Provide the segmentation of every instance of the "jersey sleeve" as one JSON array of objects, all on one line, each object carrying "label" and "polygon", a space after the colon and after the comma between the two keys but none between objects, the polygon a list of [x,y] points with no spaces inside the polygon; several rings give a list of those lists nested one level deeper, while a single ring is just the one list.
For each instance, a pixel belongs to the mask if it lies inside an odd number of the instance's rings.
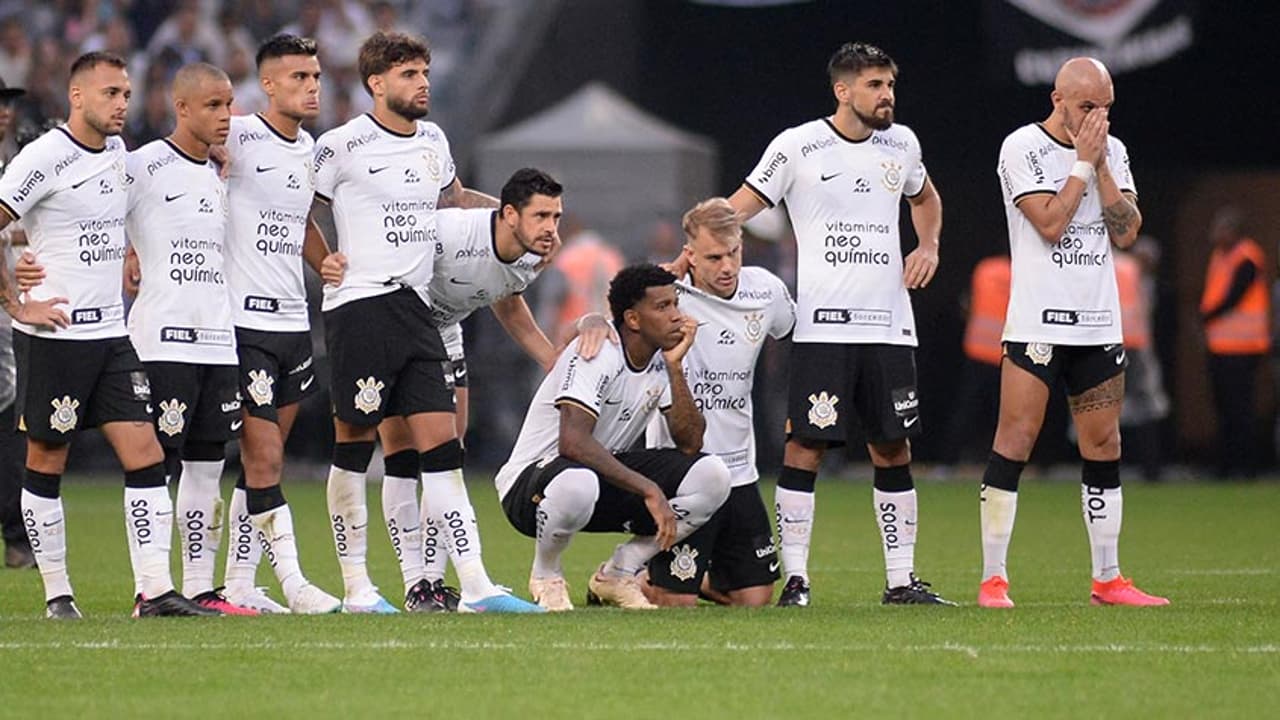
[{"label": "jersey sleeve", "polygon": [[1123,192],[1129,192],[1136,195],[1137,191],[1130,165],[1129,157],[1126,146],[1118,138],[1110,137],[1108,147],[1108,165],[1114,177],[1119,188]]},{"label": "jersey sleeve", "polygon": [[603,353],[590,360],[584,359],[578,352],[577,340],[565,352],[570,353],[559,382],[554,404],[558,407],[565,404],[574,405],[588,412],[594,417],[599,416],[605,395],[616,373],[611,372],[613,365],[607,360],[608,356]]},{"label": "jersey sleeve", "polygon": [[759,162],[743,183],[771,208],[784,198],[794,180],[795,158],[791,139],[793,134],[789,131],[784,131],[769,144]]},{"label": "jersey sleeve", "polygon": [[334,130],[322,135],[316,142],[314,148],[313,163],[315,171],[315,192],[317,197],[327,203],[331,202],[338,183],[340,171],[338,153],[341,143]]},{"label": "jersey sleeve", "polygon": [[1046,173],[1036,148],[1018,140],[1018,134],[1007,137],[1001,147],[997,170],[1006,202],[1015,204],[1024,197],[1039,193],[1056,194],[1056,189]]},{"label": "jersey sleeve", "polygon": [[441,187],[443,189],[448,187],[457,179],[456,170],[456,165],[451,153],[451,149],[447,137],[442,130],[439,133],[439,143],[442,157],[440,158],[442,166]]},{"label": "jersey sleeve", "polygon": [[793,331],[796,321],[796,305],[785,284],[778,278],[774,276],[776,298],[768,307],[768,334],[775,339],[781,339]]},{"label": "jersey sleeve", "polygon": [[140,157],[141,149],[126,153],[125,157],[127,212],[132,213],[145,190],[146,181],[145,160]]},{"label": "jersey sleeve", "polygon": [[0,177],[0,209],[14,220],[19,219],[53,191],[55,186],[55,176],[46,143],[37,142],[29,145],[15,157]]},{"label": "jersey sleeve", "polygon": [[904,194],[909,198],[919,195],[923,190],[928,176],[927,171],[922,159],[922,149],[917,138],[915,138],[913,132],[911,158],[912,166],[907,174],[903,187]]}]

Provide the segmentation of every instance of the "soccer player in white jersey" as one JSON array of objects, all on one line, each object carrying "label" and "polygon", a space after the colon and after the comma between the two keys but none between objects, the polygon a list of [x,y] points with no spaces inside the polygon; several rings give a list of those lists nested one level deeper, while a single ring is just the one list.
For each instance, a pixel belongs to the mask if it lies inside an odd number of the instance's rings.
[{"label": "soccer player in white jersey", "polygon": [[[229,217],[226,263],[239,360],[239,385],[242,401],[241,472],[230,505],[231,536],[227,555],[225,596],[232,603],[266,612],[324,613],[341,610],[341,601],[308,582],[300,567],[291,511],[281,488],[284,445],[296,418],[301,400],[317,390],[304,281],[303,260],[318,270],[329,248],[309,216],[314,194],[314,139],[300,125],[319,114],[321,69],[314,40],[283,34],[269,39],[258,49],[256,60],[267,108],[263,113],[233,117],[226,144],[231,163],[228,181]],[[264,544],[289,608],[284,608],[255,587],[254,580]]]},{"label": "soccer player in white jersey", "polygon": [[[849,417],[856,414],[866,432],[868,453],[874,467],[873,506],[882,541],[886,570],[885,604],[948,604],[913,574],[918,504],[910,469],[910,439],[921,432],[914,352],[917,340],[909,290],[926,287],[937,269],[942,203],[923,165],[919,141],[910,129],[893,121],[897,64],[878,47],[851,42],[838,49],[827,64],[837,110],[831,115],[783,131],[770,143],[758,165],[729,200],[744,220],[785,200],[798,243],[797,322],[792,345],[786,445],[775,497],[781,557],[787,581],[779,605],[809,605],[808,548],[813,525],[815,479],[826,448],[844,445],[857,426]],[[900,249],[899,214],[903,197],[908,200],[918,245],[904,260]]]},{"label": "soccer player in white jersey", "polygon": [[169,479],[178,484],[176,503],[183,568],[183,593],[197,603],[230,614],[258,614],[227,602],[214,587],[215,562],[222,535],[219,487],[227,442],[238,435],[241,423],[237,381],[237,358],[223,255],[227,226],[227,190],[209,156],[210,146],[224,143],[230,128],[232,85],[223,71],[203,62],[180,67],[173,79],[172,92],[176,123],[172,134],[128,153],[128,205],[127,228],[130,251],[138,255],[140,282],[128,319],[129,335],[151,383],[153,413]]},{"label": "soccer player in white jersey", "polygon": [[[731,473],[731,495],[707,526],[649,562],[646,595],[658,605],[696,605],[700,592],[724,604],[759,606],[770,604],[779,564],[768,513],[758,488],[752,402],[755,366],[766,337],[782,338],[791,333],[795,323],[795,306],[783,281],[762,267],[742,267],[741,223],[733,207],[722,197],[701,202],[685,214],[682,224],[686,242],[682,253],[689,266],[689,275],[679,284],[681,309],[699,320],[699,339],[684,358],[685,371],[696,403],[707,423],[702,450],[722,458]],[[653,421],[648,428],[647,447],[670,447],[672,443],[664,423]]]},{"label": "soccer player in white jersey", "polygon": [[1092,553],[1092,603],[1099,605],[1166,605],[1169,600],[1143,593],[1119,572],[1118,549],[1123,506],[1119,470],[1121,452],[1119,427],[1126,361],[1122,340],[1121,315],[1111,244],[1124,248],[1135,242],[1142,221],[1125,144],[1107,133],[1115,92],[1107,69],[1093,58],[1067,60],[1056,76],[1050,116],[1042,122],[1024,125],[1005,138],[997,164],[1008,224],[1012,267],[1012,287],[1004,334],[999,420],[981,491],[981,527],[984,569],[977,602],[984,607],[1013,607],[1008,594],[1007,551],[1015,519],[1019,478],[1039,433],[1050,391],[1064,382],[1082,459],[1082,511]]},{"label": "soccer player in white jersey", "polygon": [[482,561],[479,532],[463,479],[463,449],[456,432],[453,394],[443,375],[448,356],[432,323],[426,289],[431,280],[437,240],[436,209],[442,203],[460,205],[466,201],[443,131],[425,118],[429,107],[429,51],[424,41],[404,34],[377,32],[362,44],[358,64],[362,82],[374,101],[374,110],[322,135],[316,144],[317,201],[332,204],[339,249],[348,261],[341,286],[326,286],[323,306],[332,374],[336,445],[327,487],[330,518],[345,587],[344,609],[354,612],[397,612],[372,583],[366,568],[368,521],[365,484],[378,424],[387,416],[406,416],[419,459],[419,474],[423,487],[423,509],[450,519],[448,550],[461,579],[461,610],[481,612],[537,612],[542,610],[491,583]]},{"label": "soccer player in white jersey", "polygon": [[[590,578],[588,599],[629,609],[655,609],[645,597],[636,575],[655,554],[690,535],[709,520],[730,494],[730,473],[721,458],[700,452],[706,425],[686,381],[682,363],[697,334],[697,321],[679,310],[674,275],[656,265],[642,264],[624,268],[610,282],[609,303],[622,345],[605,344],[598,355],[588,361],[578,352],[582,338],[570,342],[536,392],[509,460],[494,477],[505,515],[519,532],[535,539],[535,554],[529,584],[531,594],[550,612],[573,609],[561,564],[561,555],[577,532],[622,532],[632,534]],[[659,410],[665,419],[676,449],[631,450]]]},{"label": "soccer player in white jersey", "polygon": [[173,505],[166,488],[163,453],[150,418],[151,391],[144,369],[127,336],[121,299],[127,204],[126,151],[120,136],[131,90],[124,59],[110,53],[94,52],[80,56],[70,67],[68,121],[25,147],[0,180],[0,227],[20,218],[24,219],[32,255],[47,271],[46,281],[19,300],[5,272],[0,272],[0,302],[14,319],[17,362],[19,428],[28,433],[28,451],[22,498],[23,517],[44,583],[48,618],[79,619],[67,570],[67,525],[60,497],[60,485],[72,437],[82,427],[99,427],[117,454],[125,474],[125,521],[135,584],[147,598],[138,609],[141,616],[221,614],[192,602],[175,591],[169,571],[169,552],[173,527]]}]

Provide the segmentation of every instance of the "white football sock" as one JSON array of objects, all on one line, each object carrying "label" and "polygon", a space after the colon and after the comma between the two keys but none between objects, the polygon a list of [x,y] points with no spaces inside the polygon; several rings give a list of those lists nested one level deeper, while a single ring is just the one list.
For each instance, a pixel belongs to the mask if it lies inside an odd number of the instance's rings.
[{"label": "white football sock", "polygon": [[[708,521],[726,500],[730,491],[730,474],[723,462],[717,456],[705,456],[692,465],[677,488],[676,495],[670,499],[670,504],[677,517],[676,528],[676,541],[683,540]],[[605,567],[605,573],[621,576],[634,575],[660,550],[655,536],[636,536],[631,540],[616,547],[615,552]]]},{"label": "white football sock", "polygon": [[1121,488],[1100,488],[1082,485],[1082,513],[1089,538],[1092,557],[1092,573],[1095,580],[1106,582],[1120,576],[1118,553],[1118,542],[1122,523],[1123,501]]},{"label": "white football sock", "polygon": [[331,466],[327,484],[327,501],[333,535],[338,558],[342,572],[346,597],[350,598],[372,591],[373,585],[366,567],[368,518],[366,499],[366,473],[347,470]]},{"label": "white football sock", "polygon": [[21,494],[21,507],[26,520],[26,532],[43,581],[46,601],[60,596],[73,594],[66,565],[66,525],[61,498],[47,498],[22,489]]},{"label": "white football sock", "polygon": [[997,575],[1008,581],[1006,561],[1016,516],[1018,492],[982,485],[980,492],[980,519],[983,554],[983,581]]},{"label": "white football sock", "polygon": [[300,568],[297,547],[290,507],[287,503],[250,517],[257,537],[261,539],[265,552],[287,600],[292,600],[298,591],[308,583]]},{"label": "white football sock", "polygon": [[213,590],[216,559],[221,540],[222,522],[222,504],[219,485],[224,461],[183,461],[176,506],[182,551],[183,593],[188,599]]},{"label": "white football sock", "polygon": [[429,581],[433,583],[444,579],[447,571],[449,556],[438,525],[429,511],[422,514],[422,541],[424,576]]},{"label": "white football sock", "polygon": [[536,515],[537,519],[535,553],[531,576],[537,578],[564,577],[560,558],[575,534],[588,524],[599,496],[599,480],[594,472],[585,468],[569,468],[556,475],[543,492],[543,500],[539,503]]},{"label": "white football sock", "polygon": [[382,484],[382,508],[386,525],[402,574],[405,592],[425,576],[423,561],[423,531],[417,491],[418,481],[416,477],[408,478],[385,475]]},{"label": "white football sock", "polygon": [[174,589],[170,571],[170,555],[174,522],[174,508],[167,486],[139,488],[126,487],[124,493],[124,504],[127,535],[135,582],[135,591],[145,598],[155,598]]},{"label": "white football sock", "polygon": [[815,493],[798,491],[778,487],[775,492],[775,507],[779,541],[779,552],[783,567],[783,577],[798,576],[809,582],[807,563],[815,512]]},{"label": "white football sock", "polygon": [[894,588],[909,585],[914,567],[914,549],[917,532],[917,494],[914,489],[900,492],[887,492],[873,488],[873,501],[877,525],[880,531],[885,562],[887,587]]},{"label": "white football sock", "polygon": [[462,593],[467,598],[476,600],[494,595],[498,592],[488,576],[482,561],[482,549],[474,510],[468,498],[461,468],[451,470],[422,473],[422,492],[421,517],[434,519],[444,537],[444,542],[457,572]]},{"label": "white football sock", "polygon": [[254,525],[246,507],[246,490],[238,487],[233,489],[228,514],[230,525],[230,541],[227,555],[224,581],[229,594],[244,594],[253,590],[263,550],[258,531]]}]

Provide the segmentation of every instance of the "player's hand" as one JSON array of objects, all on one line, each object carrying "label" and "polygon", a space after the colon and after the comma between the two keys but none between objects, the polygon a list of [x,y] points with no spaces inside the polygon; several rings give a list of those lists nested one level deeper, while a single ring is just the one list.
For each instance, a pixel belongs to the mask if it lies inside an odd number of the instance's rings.
[{"label": "player's hand", "polygon": [[325,284],[334,286],[338,286],[342,283],[348,263],[346,256],[340,252],[332,252],[323,259],[321,267],[321,275]]},{"label": "player's hand", "polygon": [[938,244],[934,243],[924,243],[919,246],[907,256],[904,262],[904,284],[909,289],[921,289],[927,286],[934,276],[939,264]]},{"label": "player's hand", "polygon": [[689,315],[685,315],[681,325],[682,339],[677,345],[668,350],[663,350],[663,357],[668,366],[679,365],[694,342],[698,325],[697,320]]},{"label": "player's hand", "polygon": [[225,144],[216,144],[209,147],[209,157],[215,164],[218,168],[219,178],[225,181],[229,176],[231,168],[231,161],[229,152]]},{"label": "player's hand", "polygon": [[68,303],[68,299],[64,297],[56,297],[41,301],[29,299],[18,306],[17,310],[12,317],[19,322],[34,326],[38,328],[51,330],[64,329],[70,326],[71,322],[69,316],[57,306]]},{"label": "player's hand", "polygon": [[1095,108],[1086,114],[1078,132],[1073,135],[1068,128],[1067,133],[1076,149],[1078,160],[1090,163],[1096,167],[1105,160],[1106,143],[1109,131],[1109,122],[1106,108]]},{"label": "player's hand", "polygon": [[660,264],[661,267],[674,275],[678,278],[684,278],[688,273],[690,269],[690,264],[686,252],[681,252],[677,257],[670,262]]},{"label": "player's hand", "polygon": [[15,265],[15,275],[19,292],[24,293],[41,284],[46,276],[45,268],[38,263],[34,254],[29,251],[24,251]]},{"label": "player's hand", "polygon": [[621,342],[615,328],[599,313],[590,313],[577,320],[576,325],[579,340],[577,354],[586,360],[590,360],[596,356],[607,340],[616,346]]},{"label": "player's hand", "polygon": [[123,267],[123,288],[125,293],[130,297],[136,297],[140,289],[141,278],[140,262],[139,258],[133,246],[131,244],[127,249]]},{"label": "player's hand", "polygon": [[645,504],[656,525],[657,530],[655,538],[658,545],[663,551],[668,550],[674,543],[676,539],[676,516],[670,505],[669,501],[657,486],[653,485],[651,491],[647,492],[644,497]]}]

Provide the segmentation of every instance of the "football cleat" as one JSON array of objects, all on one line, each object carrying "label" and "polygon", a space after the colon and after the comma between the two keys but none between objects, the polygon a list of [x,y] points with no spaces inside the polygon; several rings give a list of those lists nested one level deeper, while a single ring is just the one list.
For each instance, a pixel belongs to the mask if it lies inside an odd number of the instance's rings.
[{"label": "football cleat", "polygon": [[882,597],[882,604],[897,604],[901,605],[922,604],[928,604],[952,606],[958,606],[953,602],[945,599],[930,589],[931,584],[917,578],[913,573],[909,584],[893,588],[886,588]]},{"label": "football cleat", "polygon": [[431,590],[436,602],[444,605],[449,612],[458,612],[461,601],[461,596],[459,590],[451,586],[444,585],[444,579],[437,579],[432,585]]},{"label": "football cleat", "polygon": [[474,601],[463,599],[458,608],[458,612],[473,613],[542,613],[547,612],[544,608],[536,604],[528,602],[505,591],[501,590],[496,594]]},{"label": "football cleat", "polygon": [[811,600],[811,592],[810,587],[806,579],[797,575],[791,575],[782,591],[777,604],[778,607],[808,607]]},{"label": "football cleat", "polygon": [[601,605],[609,605],[631,610],[651,610],[659,608],[647,599],[637,578],[633,576],[619,576],[604,573],[605,564],[602,564],[589,580],[588,604],[592,604],[592,595]]},{"label": "football cleat", "polygon": [[316,586],[308,583],[298,590],[293,597],[289,599],[289,609],[293,614],[306,615],[315,615],[337,613],[342,611],[344,606],[343,601],[325,592]]},{"label": "football cleat", "polygon": [[203,607],[217,610],[227,616],[257,616],[261,614],[258,610],[242,606],[229,602],[218,588],[192,597],[193,602]]},{"label": "football cleat", "polygon": [[61,595],[46,602],[46,618],[58,620],[77,620],[83,617],[72,596],[68,595]]},{"label": "football cleat", "polygon": [[981,582],[977,602],[980,607],[989,608],[1013,608],[1014,604],[1008,595],[1008,583],[1006,579],[998,575],[994,575]]},{"label": "football cleat", "polygon": [[445,612],[449,611],[447,604],[436,596],[432,582],[424,578],[416,582],[406,593],[404,609],[408,612],[429,613]]},{"label": "football cleat", "polygon": [[242,590],[238,589],[224,588],[221,592],[227,601],[233,605],[254,610],[261,614],[290,614],[290,609],[276,602],[266,594],[266,588],[249,586]]},{"label": "football cleat", "polygon": [[355,597],[349,596],[343,599],[342,606],[343,612],[350,614],[395,614],[401,612],[380,595],[375,587],[371,587]]},{"label": "football cleat", "polygon": [[1169,605],[1169,599],[1147,594],[1134,586],[1132,581],[1119,575],[1113,580],[1106,582],[1093,581],[1090,602],[1094,605],[1155,606]]},{"label": "football cleat", "polygon": [[220,616],[225,614],[218,609],[198,604],[180,594],[173,589],[152,599],[148,599],[137,596],[134,611],[134,617],[187,617]]},{"label": "football cleat", "polygon": [[529,582],[529,590],[534,601],[549,612],[557,612],[570,611],[574,609],[567,584],[563,577],[536,578],[531,576]]}]

